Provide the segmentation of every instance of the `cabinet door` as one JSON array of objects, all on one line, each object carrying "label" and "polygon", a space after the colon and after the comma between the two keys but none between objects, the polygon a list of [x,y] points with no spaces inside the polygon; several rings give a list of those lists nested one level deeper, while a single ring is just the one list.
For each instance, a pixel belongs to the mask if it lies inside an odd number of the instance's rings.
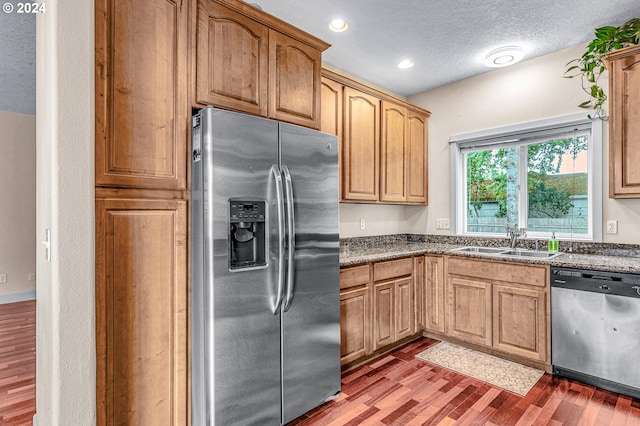
[{"label": "cabinet door", "polygon": [[410,277],[395,280],[395,337],[394,341],[410,336],[414,333],[413,279]]},{"label": "cabinet door", "polygon": [[419,257],[414,258],[414,269],[413,273],[414,287],[414,328],[416,332],[423,330],[425,328],[425,324],[427,312],[426,307],[426,301],[425,282],[426,278],[425,259],[424,255]]},{"label": "cabinet door", "polygon": [[340,292],[340,318],[341,340],[341,364],[344,364],[367,355],[371,352],[371,339],[370,335],[371,331],[371,315],[369,305],[369,287],[364,287],[358,289]]},{"label": "cabinet door", "polygon": [[135,200],[111,199],[96,201],[96,318],[97,386],[97,424],[158,425],[187,425],[187,380],[188,368],[187,307],[187,241],[186,200]]},{"label": "cabinet door", "polygon": [[407,155],[406,178],[407,183],[406,188],[406,199],[408,203],[428,204],[428,151],[427,128],[427,117],[414,111],[408,110],[407,117]]},{"label": "cabinet door", "polygon": [[547,322],[546,317],[546,293],[542,291],[493,284],[493,348],[534,360],[543,362],[547,360],[546,339]]},{"label": "cabinet door", "polygon": [[380,103],[379,99],[351,88],[344,87],[344,138],[342,162],[344,200],[359,201],[377,201],[379,192],[379,163]]},{"label": "cabinet door", "polygon": [[190,121],[187,94],[187,42],[188,12],[185,2],[178,0],[157,1],[147,0],[95,0],[95,53],[96,107],[95,173],[96,185],[143,188],[186,189],[187,135]]},{"label": "cabinet door", "polygon": [[444,305],[445,301],[444,280],[444,261],[442,257],[432,256],[425,256],[425,296],[426,300],[425,315],[425,328],[441,333],[445,333],[445,314]]},{"label": "cabinet door", "polygon": [[454,276],[448,276],[448,318],[446,324],[448,335],[469,342],[491,347],[492,343],[491,282],[477,279],[466,279]]},{"label": "cabinet door", "polygon": [[247,17],[210,0],[199,0],[198,5],[198,19],[196,57],[196,92],[197,102],[245,112],[256,115],[267,116],[269,28]]},{"label": "cabinet door", "polygon": [[321,98],[320,131],[334,135],[338,137],[339,149],[338,151],[340,172],[339,173],[340,178],[339,181],[339,196],[341,201],[343,199],[342,178],[343,174],[342,155],[342,133],[343,115],[342,111],[343,103],[343,89],[341,84],[323,77],[321,80]]},{"label": "cabinet door", "polygon": [[395,316],[394,309],[395,283],[393,280],[374,284],[373,291],[373,351],[395,342]]},{"label": "cabinet door", "polygon": [[618,50],[608,55],[609,82],[609,94],[608,99],[610,110],[609,130],[610,168],[610,198],[640,198],[640,145],[640,83],[640,46],[633,46]]},{"label": "cabinet door", "polygon": [[269,98],[268,117],[316,129],[320,129],[320,85],[321,55],[320,51],[274,30],[269,30]]},{"label": "cabinet door", "polygon": [[380,201],[400,203],[406,201],[405,184],[406,138],[406,120],[407,112],[406,108],[384,101],[382,103],[382,125],[381,146],[380,153],[381,157],[380,176]]}]

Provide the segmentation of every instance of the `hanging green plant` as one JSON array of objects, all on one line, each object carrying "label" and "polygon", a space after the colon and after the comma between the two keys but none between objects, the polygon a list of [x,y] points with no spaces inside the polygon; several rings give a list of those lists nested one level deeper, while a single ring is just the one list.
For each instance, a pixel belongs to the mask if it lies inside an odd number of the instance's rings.
[{"label": "hanging green plant", "polygon": [[590,96],[588,100],[577,105],[581,108],[596,110],[593,117],[604,118],[602,108],[607,96],[599,85],[598,81],[605,69],[602,57],[606,53],[632,45],[640,44],[640,18],[634,18],[627,21],[618,27],[612,26],[605,26],[595,30],[595,38],[587,46],[586,52],[579,58],[573,60],[566,64],[565,78],[581,77],[582,88]]}]

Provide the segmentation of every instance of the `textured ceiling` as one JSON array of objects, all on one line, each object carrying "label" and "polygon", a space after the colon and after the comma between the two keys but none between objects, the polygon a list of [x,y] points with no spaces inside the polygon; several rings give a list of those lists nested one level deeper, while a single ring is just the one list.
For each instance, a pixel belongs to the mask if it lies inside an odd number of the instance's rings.
[{"label": "textured ceiling", "polygon": [[[36,88],[35,80],[36,70],[35,66],[36,32],[36,25],[35,14],[18,14],[14,8],[13,13],[6,13],[0,10],[0,110],[10,111],[28,114],[35,114]],[[18,4],[18,0],[1,0],[2,5],[7,3]]]},{"label": "textured ceiling", "polygon": [[[324,62],[405,96],[410,95],[489,71],[483,64],[486,53],[500,46],[517,44],[524,49],[525,60],[591,40],[595,28],[607,25],[619,25],[628,19],[640,16],[640,0],[482,0],[247,0],[260,5],[262,9],[332,44],[323,55]],[[348,21],[349,27],[345,33],[333,33],[328,28],[328,21],[340,16]],[[415,67],[401,71],[396,66],[404,57],[415,61]]]}]

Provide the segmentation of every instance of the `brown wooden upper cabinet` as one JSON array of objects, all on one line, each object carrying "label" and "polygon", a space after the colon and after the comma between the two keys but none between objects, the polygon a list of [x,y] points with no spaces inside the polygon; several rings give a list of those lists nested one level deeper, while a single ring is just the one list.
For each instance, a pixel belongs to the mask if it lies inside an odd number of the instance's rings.
[{"label": "brown wooden upper cabinet", "polygon": [[407,203],[428,204],[428,141],[427,116],[422,112],[413,110],[409,108],[407,112],[407,137],[406,141],[407,147],[406,174],[406,199]]},{"label": "brown wooden upper cabinet", "polygon": [[640,44],[615,51],[605,56],[605,60],[609,73],[609,93],[608,97],[609,107],[609,178],[610,185],[609,194],[610,198],[640,198],[640,145]]},{"label": "brown wooden upper cabinet", "polygon": [[189,120],[189,103],[187,97],[187,48],[188,14],[186,1],[170,0],[160,2],[148,0],[96,0],[95,45],[96,62],[95,73],[96,108],[95,177],[97,186],[168,189],[186,189],[187,135]]},{"label": "brown wooden upper cabinet", "polygon": [[320,129],[325,132],[338,135],[341,146],[340,167],[341,201],[373,203],[413,204],[427,205],[428,200],[428,183],[427,178],[428,156],[427,121],[430,112],[388,95],[324,68],[322,82],[322,119]]},{"label": "brown wooden upper cabinet", "polygon": [[402,202],[406,201],[406,176],[405,171],[406,159],[406,145],[407,133],[406,129],[407,115],[407,111],[405,107],[384,101],[382,103],[382,120],[380,182],[380,201],[398,202]]},{"label": "brown wooden upper cabinet", "polygon": [[239,0],[199,0],[196,41],[196,102],[272,118],[316,129],[320,128],[320,87],[321,53],[328,48],[328,44],[298,29]]},{"label": "brown wooden upper cabinet", "polygon": [[342,154],[342,172],[343,200],[377,201],[379,197],[379,167],[380,101],[375,97],[348,87],[344,87],[344,132]]}]

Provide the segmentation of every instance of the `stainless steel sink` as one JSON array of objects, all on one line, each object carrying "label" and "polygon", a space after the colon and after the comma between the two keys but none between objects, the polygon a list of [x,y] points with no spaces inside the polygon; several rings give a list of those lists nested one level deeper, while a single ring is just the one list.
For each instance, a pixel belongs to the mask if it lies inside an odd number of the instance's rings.
[{"label": "stainless steel sink", "polygon": [[553,258],[558,256],[563,253],[552,253],[540,251],[525,250],[523,249],[521,250],[508,250],[498,254],[505,256],[523,257],[536,258],[548,259]]},{"label": "stainless steel sink", "polygon": [[467,246],[453,249],[453,251],[481,254],[498,257],[512,257],[544,259],[548,259],[555,258],[563,253],[553,253],[523,249],[515,249],[503,248],[489,247]]},{"label": "stainless steel sink", "polygon": [[504,248],[486,247],[485,247],[470,246],[468,247],[463,247],[454,249],[454,251],[470,252],[474,253],[493,254],[499,254],[509,249]]}]

